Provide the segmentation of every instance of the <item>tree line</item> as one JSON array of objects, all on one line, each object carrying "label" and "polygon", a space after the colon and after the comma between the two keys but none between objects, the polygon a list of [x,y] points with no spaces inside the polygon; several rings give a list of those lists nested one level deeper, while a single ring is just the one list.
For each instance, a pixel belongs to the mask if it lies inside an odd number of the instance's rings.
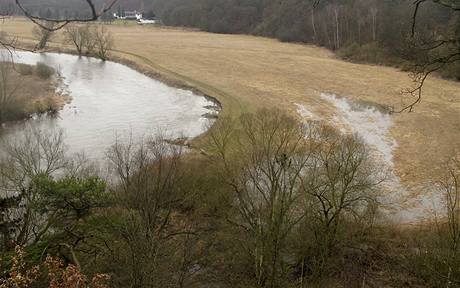
[{"label": "tree line", "polygon": [[[423,69],[422,75],[432,69],[423,65],[413,68],[413,63],[442,64],[440,68],[435,70],[445,77],[458,79],[460,75],[460,66],[457,52],[459,48],[460,14],[458,6],[451,0],[433,1],[387,0],[383,1],[371,0],[286,0],[282,1],[268,0],[120,0],[107,12],[99,15],[102,20],[108,20],[111,14],[120,8],[151,11],[167,25],[193,27],[209,32],[239,34],[252,34],[276,38],[282,41],[308,43],[323,46],[336,51],[343,58],[355,61],[399,66],[416,74]],[[82,19],[91,18],[91,11],[81,3],[63,3],[59,1],[46,0],[36,1],[24,0],[24,7],[31,15],[45,19]],[[21,10],[10,0],[0,6],[1,13],[21,14]],[[92,1],[97,9],[104,7],[105,0]]]},{"label": "tree line", "polygon": [[[414,10],[413,1],[337,0],[326,1],[298,0],[275,1],[271,0],[194,0],[190,1],[180,0],[155,0],[152,5],[155,12],[166,25],[193,27],[216,33],[239,33],[252,34],[276,38],[282,41],[309,43],[319,45],[338,51],[342,57],[354,60],[384,64],[401,65],[406,60],[414,60],[413,50],[409,48],[414,40],[411,36]],[[460,24],[458,11],[429,1],[419,7],[416,24],[417,38],[423,38],[425,42],[443,37],[450,31],[459,31]],[[460,78],[460,66],[456,63],[444,68],[443,73],[447,77]],[[434,53],[443,53],[442,49],[437,49]]]}]

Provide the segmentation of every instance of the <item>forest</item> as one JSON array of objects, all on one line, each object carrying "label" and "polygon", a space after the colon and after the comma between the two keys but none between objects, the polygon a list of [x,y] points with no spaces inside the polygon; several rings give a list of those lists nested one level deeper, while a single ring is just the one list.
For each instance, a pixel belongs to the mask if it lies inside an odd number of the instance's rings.
[{"label": "forest", "polygon": [[[313,0],[288,0],[282,1],[260,0],[194,0],[190,1],[178,0],[156,0],[153,4],[153,8],[166,25],[192,27],[216,33],[237,33],[252,34],[276,38],[282,41],[307,43],[323,46],[338,52],[344,58],[359,62],[366,62],[404,67],[406,61],[413,61],[416,56],[410,48],[412,43],[411,34],[414,10],[413,1],[338,0],[318,2]],[[458,35],[460,29],[458,15],[450,9],[428,1],[420,7],[415,25],[420,41],[425,41],[454,30]],[[460,69],[458,63],[444,68],[443,75],[452,78],[460,78]]]}]

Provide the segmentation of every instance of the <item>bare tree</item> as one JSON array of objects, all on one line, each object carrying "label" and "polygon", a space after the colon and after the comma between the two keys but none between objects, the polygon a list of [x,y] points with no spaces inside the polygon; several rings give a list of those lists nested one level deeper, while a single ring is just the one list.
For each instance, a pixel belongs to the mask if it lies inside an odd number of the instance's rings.
[{"label": "bare tree", "polygon": [[340,24],[339,20],[340,6],[334,6],[333,9],[336,29],[335,30],[335,49],[339,49],[340,47]]},{"label": "bare tree", "polygon": [[84,53],[84,49],[86,49],[88,53],[91,53],[93,49],[95,43],[94,38],[94,34],[89,25],[76,24],[78,25],[70,25],[66,26],[64,31],[66,42],[73,44],[79,55],[81,55]]},{"label": "bare tree", "polygon": [[[448,252],[443,255],[448,255],[448,259],[443,260],[450,265],[449,270],[449,274],[454,270],[458,270],[458,266],[456,264],[460,258],[460,160],[453,157],[445,164],[446,171],[442,180],[437,182],[441,195],[444,199],[443,204],[443,214],[441,218],[437,220],[438,232],[441,241],[447,243]],[[446,275],[449,281],[451,275]],[[440,248],[445,245],[439,245]]]},{"label": "bare tree", "polygon": [[231,186],[235,193],[237,215],[229,221],[249,235],[240,243],[246,248],[252,259],[255,269],[256,280],[259,287],[280,287],[282,277],[285,272],[285,265],[283,252],[286,247],[286,241],[292,230],[301,220],[305,216],[299,209],[300,196],[299,192],[300,180],[312,156],[315,144],[302,125],[280,111],[276,110],[262,110],[255,114],[244,114],[239,120],[238,125],[233,121],[219,121],[211,131],[210,136],[210,149],[222,164],[223,180]]},{"label": "bare tree", "polygon": [[376,193],[378,186],[383,180],[373,167],[364,144],[355,136],[344,136],[330,128],[310,123],[303,125],[280,111],[274,110],[263,110],[253,114],[245,114],[237,121],[222,118],[210,131],[210,141],[208,150],[221,165],[222,179],[234,190],[236,214],[227,220],[240,229],[247,237],[239,240],[251,258],[258,287],[283,287],[282,279],[288,269],[286,261],[290,254],[286,244],[290,237],[298,237],[305,245],[308,241],[307,236],[294,234],[305,225],[309,227],[309,236],[314,235],[313,247],[326,261],[338,241],[338,231],[347,227],[347,223],[364,223],[373,219],[369,211],[376,209]]},{"label": "bare tree", "polygon": [[444,180],[439,183],[441,187],[445,198],[445,206],[447,214],[448,232],[448,237],[450,244],[451,249],[453,254],[458,254],[460,251],[460,160],[453,158],[446,165],[447,174]]},{"label": "bare tree", "polygon": [[448,247],[449,251],[444,255],[447,255],[446,259],[443,259],[448,266],[448,270],[445,276],[446,287],[450,287],[456,284],[460,284],[459,262],[460,258],[460,160],[453,158],[447,163],[447,171],[445,179],[440,183],[445,197],[445,207],[447,215],[447,228],[445,229],[439,228],[441,238],[447,237]]},{"label": "bare tree", "polygon": [[[123,144],[119,139],[107,153],[119,180],[120,185],[118,194],[119,198],[119,211],[123,216],[123,225],[117,228],[117,235],[126,251],[119,256],[119,260],[124,267],[128,267],[128,276],[133,287],[160,287],[165,283],[176,282],[169,275],[161,272],[166,271],[172,262],[179,267],[179,263],[175,263],[175,253],[179,253],[188,246],[177,245],[177,237],[193,234],[189,226],[176,222],[179,217],[177,210],[187,197],[187,189],[179,189],[180,180],[182,176],[181,164],[182,160],[182,148],[167,144],[161,137],[135,144],[132,137]],[[187,259],[188,255],[180,258]]]},{"label": "bare tree", "polygon": [[[415,99],[396,112],[413,111],[414,107],[422,100],[423,89],[425,82],[430,75],[442,69],[447,66],[460,61],[460,34],[458,30],[460,23],[460,4],[458,0],[418,0],[414,2],[415,7],[412,18],[411,45],[408,52],[417,56],[411,69],[411,75],[415,84],[412,88],[404,89],[406,94],[411,96]],[[433,2],[449,9],[456,15],[456,20],[450,26],[448,30],[443,33],[437,34],[427,39],[417,32],[417,16],[422,5],[427,2]]]},{"label": "bare tree", "polygon": [[316,3],[317,2],[313,1],[311,9],[311,22],[313,31],[314,39],[315,43],[318,40],[316,26],[315,19],[315,15]]},{"label": "bare tree", "polygon": [[37,241],[48,231],[50,224],[42,219],[34,208],[35,202],[38,196],[37,191],[30,186],[32,180],[39,175],[50,175],[65,167],[66,163],[65,154],[65,146],[63,142],[63,132],[60,130],[49,132],[26,126],[22,133],[13,139],[2,143],[2,158],[0,162],[0,190],[4,199],[13,198],[18,198],[18,202],[19,206],[9,211],[11,219],[19,219],[20,221],[18,229],[12,232],[14,236],[14,242],[21,245],[25,244],[32,240]]},{"label": "bare tree", "polygon": [[97,57],[104,61],[108,59],[108,55],[109,51],[113,48],[114,43],[113,38],[111,34],[104,25],[101,25],[95,29],[93,37],[94,37],[94,45],[95,53]]},{"label": "bare tree", "polygon": [[377,7],[371,7],[370,11],[370,15],[372,20],[372,40],[375,42],[377,39],[377,19],[378,11]]},{"label": "bare tree", "polygon": [[9,54],[5,52],[0,52],[0,124],[6,120],[7,113],[11,108],[15,101],[15,94],[19,86],[12,83],[11,75],[13,71],[13,66],[14,64]]},{"label": "bare tree", "polygon": [[[90,22],[95,21],[102,15],[108,12],[115,4],[118,0],[110,0],[105,1],[101,9],[97,10],[95,2],[92,0],[83,0],[85,1],[90,12],[90,17],[82,17],[58,19],[33,15],[22,2],[21,0],[15,0],[16,5],[21,12],[34,23],[42,30],[46,30],[50,32],[58,31],[70,23],[79,22]],[[8,50],[15,49],[16,47],[16,43],[15,39],[5,40],[7,39],[0,39],[0,46]],[[8,16],[12,9],[7,10]],[[38,45],[37,49],[41,49],[40,46],[42,45]],[[43,31],[39,33],[44,34]]]},{"label": "bare tree", "polygon": [[[53,30],[54,23],[50,22],[46,22],[41,26],[37,26],[33,28],[33,33],[38,42],[36,46],[36,49],[40,50],[46,48],[46,45],[47,47],[49,41],[51,41],[55,34]],[[43,27],[47,27],[48,28],[43,28]]]},{"label": "bare tree", "polygon": [[445,174],[436,182],[438,189],[435,191],[439,193],[441,202],[439,207],[436,207],[436,213],[432,227],[436,229],[431,229],[427,236],[416,242],[419,250],[415,253],[416,259],[421,265],[420,273],[429,280],[429,284],[434,287],[458,287],[460,284],[460,159],[455,156],[448,160],[445,166]]},{"label": "bare tree", "polygon": [[[318,132],[319,147],[310,163],[308,171],[302,178],[302,190],[305,195],[305,211],[309,213],[304,224],[310,227],[310,234],[315,236],[313,246],[322,261],[327,261],[339,241],[338,232],[345,227],[347,222],[358,223],[363,227],[368,223],[372,223],[377,205],[377,199],[379,186],[385,179],[385,174],[378,171],[372,162],[364,143],[355,136],[345,136],[327,127],[322,127]],[[325,263],[318,263],[321,268]]]}]

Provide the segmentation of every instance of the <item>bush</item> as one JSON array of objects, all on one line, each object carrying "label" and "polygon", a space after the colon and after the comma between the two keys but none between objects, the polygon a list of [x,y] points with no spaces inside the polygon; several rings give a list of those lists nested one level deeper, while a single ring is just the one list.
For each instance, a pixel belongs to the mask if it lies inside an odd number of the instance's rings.
[{"label": "bush", "polygon": [[48,44],[54,37],[56,33],[52,30],[55,26],[55,22],[46,22],[46,21],[41,24],[48,28],[46,29],[42,27],[36,26],[35,26],[32,31],[33,34],[35,38],[39,41],[37,44],[36,48],[40,50],[46,48]]},{"label": "bush", "polygon": [[38,62],[36,66],[36,73],[40,78],[45,79],[49,79],[55,72],[55,70],[51,67],[41,62]]},{"label": "bush", "polygon": [[450,79],[455,79],[460,81],[460,61],[456,61],[458,62],[451,63],[449,64],[441,70],[441,73],[440,73],[442,77]]},{"label": "bush", "polygon": [[347,59],[353,59],[359,55],[361,48],[361,46],[357,43],[355,42],[350,45],[346,46],[342,48],[338,51],[338,55],[342,58]]},{"label": "bush", "polygon": [[372,43],[361,45],[355,42],[342,48],[337,52],[340,57],[344,59],[359,62],[371,63],[380,64],[393,65],[400,64],[401,61],[392,57],[390,53],[376,43]]},{"label": "bush", "polygon": [[[111,33],[102,25],[101,25],[95,29],[93,33],[94,41],[93,48],[94,46],[95,51],[95,55],[100,59],[104,61],[106,61],[108,58],[109,51],[113,48],[114,44],[113,38]],[[88,48],[89,52],[90,48]]]},{"label": "bush", "polygon": [[33,67],[29,65],[23,64],[16,64],[17,66],[17,70],[20,74],[24,76],[28,75],[32,75],[33,73]]}]

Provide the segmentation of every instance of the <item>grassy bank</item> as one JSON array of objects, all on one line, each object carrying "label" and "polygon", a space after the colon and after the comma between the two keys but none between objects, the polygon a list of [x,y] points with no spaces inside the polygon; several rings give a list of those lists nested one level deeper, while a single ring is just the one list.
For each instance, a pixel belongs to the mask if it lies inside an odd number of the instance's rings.
[{"label": "grassy bank", "polygon": [[0,62],[2,76],[1,81],[3,100],[1,104],[1,122],[6,122],[20,120],[27,118],[35,114],[45,113],[49,112],[53,113],[61,109],[69,99],[67,96],[56,92],[56,86],[59,80],[55,74],[56,72],[54,69],[41,63],[34,66],[9,62]]}]

